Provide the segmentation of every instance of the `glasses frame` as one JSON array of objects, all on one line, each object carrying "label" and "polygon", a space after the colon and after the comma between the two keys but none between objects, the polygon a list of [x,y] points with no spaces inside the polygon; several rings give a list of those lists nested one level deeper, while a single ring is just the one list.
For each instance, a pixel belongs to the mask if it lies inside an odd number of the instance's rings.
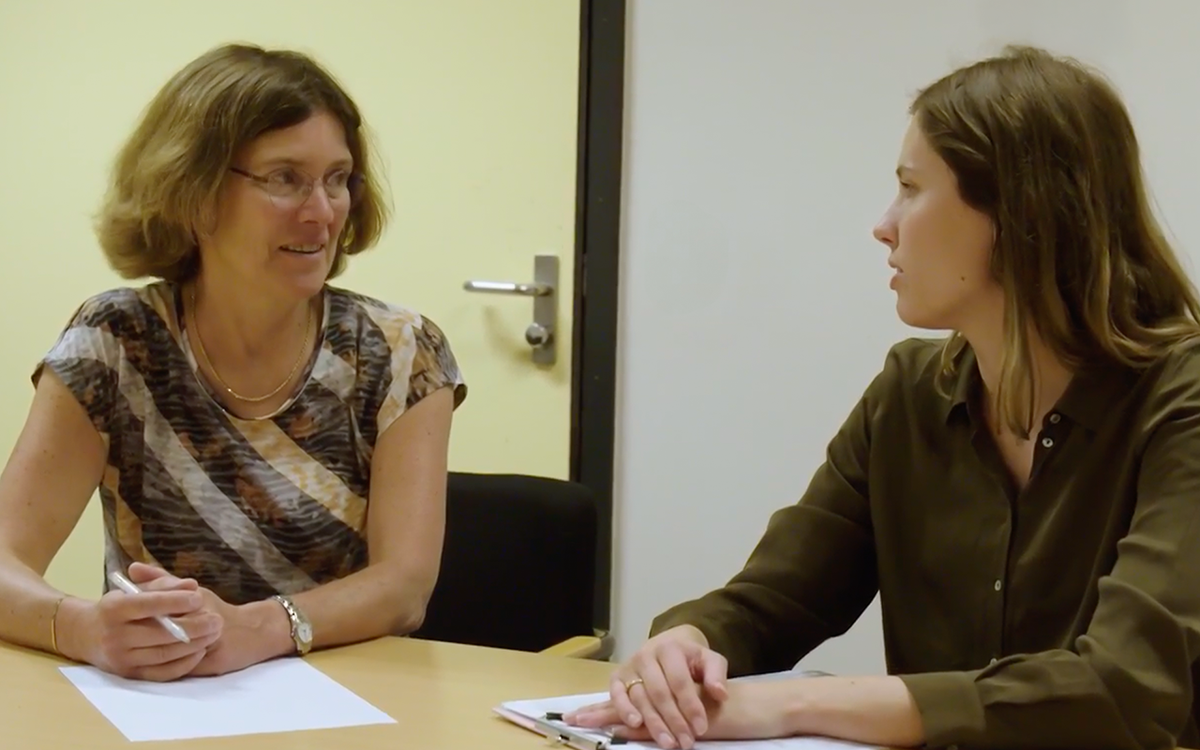
[{"label": "glasses frame", "polygon": [[[321,183],[327,199],[333,204],[344,199],[331,195],[325,180],[317,180],[310,175],[293,167],[281,167],[267,175],[260,175],[238,167],[230,166],[229,171],[251,181],[266,193],[272,201],[282,200],[288,203],[284,208],[297,209],[304,205],[310,199],[317,182]],[[275,195],[269,189],[270,175],[285,169],[291,170],[304,181],[295,197]],[[358,172],[350,171],[347,176],[346,191],[346,199],[352,207],[356,203],[361,193],[362,177]]]}]

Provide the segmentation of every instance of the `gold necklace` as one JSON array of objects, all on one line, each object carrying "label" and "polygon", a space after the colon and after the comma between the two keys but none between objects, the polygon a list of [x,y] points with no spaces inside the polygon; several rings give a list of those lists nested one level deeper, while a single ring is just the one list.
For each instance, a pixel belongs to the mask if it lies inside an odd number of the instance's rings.
[{"label": "gold necklace", "polygon": [[268,394],[257,397],[248,397],[237,393],[220,376],[207,354],[198,325],[196,314],[196,307],[195,286],[190,289],[191,312],[192,326],[195,332],[199,352],[208,368],[219,383],[229,395],[240,401],[250,403],[257,403],[265,401],[275,396],[293,380],[303,359],[311,328],[312,316],[310,307],[306,315],[306,325],[301,347],[291,371],[283,382]]}]

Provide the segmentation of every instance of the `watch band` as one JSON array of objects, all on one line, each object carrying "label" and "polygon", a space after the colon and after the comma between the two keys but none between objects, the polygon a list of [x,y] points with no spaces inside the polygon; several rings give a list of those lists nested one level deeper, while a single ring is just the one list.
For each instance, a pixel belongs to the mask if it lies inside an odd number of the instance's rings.
[{"label": "watch band", "polygon": [[295,645],[297,655],[303,656],[311,650],[312,642],[312,632],[311,625],[308,619],[289,597],[282,595],[277,595],[272,598],[283,607],[290,621],[290,635]]}]

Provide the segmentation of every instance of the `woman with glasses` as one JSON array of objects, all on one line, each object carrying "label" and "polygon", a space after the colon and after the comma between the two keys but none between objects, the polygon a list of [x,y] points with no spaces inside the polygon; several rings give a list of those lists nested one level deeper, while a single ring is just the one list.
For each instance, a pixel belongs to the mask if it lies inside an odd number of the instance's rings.
[{"label": "woman with glasses", "polygon": [[[304,55],[233,44],[212,50],[178,72],[159,92],[119,155],[97,225],[101,247],[118,274],[150,283],[105,292],[85,300],[34,372],[35,398],[0,485],[0,637],[137,679],[160,680],[233,671],[275,657],[412,630],[421,623],[441,558],[449,425],[466,389],[443,332],[420,314],[330,285],[351,257],[375,244],[387,217],[357,106],[329,74]],[[65,595],[45,582],[43,574],[98,488],[104,516],[106,592],[97,602]]]}]

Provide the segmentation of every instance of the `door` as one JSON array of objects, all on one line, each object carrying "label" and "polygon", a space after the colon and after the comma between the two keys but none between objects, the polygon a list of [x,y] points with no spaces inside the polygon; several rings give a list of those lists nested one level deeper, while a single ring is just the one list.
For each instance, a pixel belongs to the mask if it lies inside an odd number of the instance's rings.
[{"label": "door", "polygon": [[[296,48],[314,55],[348,88],[372,128],[392,197],[393,220],[380,246],[355,258],[335,284],[417,309],[445,329],[469,385],[469,397],[455,417],[451,453],[453,470],[520,472],[568,479],[570,468],[572,316],[576,197],[580,3],[561,0],[360,0],[343,3],[291,0],[83,3],[67,0],[11,0],[0,5],[0,98],[4,111],[0,155],[0,225],[6,227],[9,267],[0,277],[0,313],[6,321],[6,356],[0,359],[0,453],[7,456],[23,422],[32,392],[28,375],[74,309],[87,296],[124,282],[107,268],[91,232],[90,217],[98,206],[110,161],[144,105],[175,70],[212,46],[232,41]],[[533,284],[538,254],[559,260],[553,363],[538,363],[526,336],[536,306],[547,307],[546,298],[468,292],[463,284],[471,280]],[[94,502],[50,570],[50,581],[72,594],[98,595],[102,541],[98,503]]]}]

